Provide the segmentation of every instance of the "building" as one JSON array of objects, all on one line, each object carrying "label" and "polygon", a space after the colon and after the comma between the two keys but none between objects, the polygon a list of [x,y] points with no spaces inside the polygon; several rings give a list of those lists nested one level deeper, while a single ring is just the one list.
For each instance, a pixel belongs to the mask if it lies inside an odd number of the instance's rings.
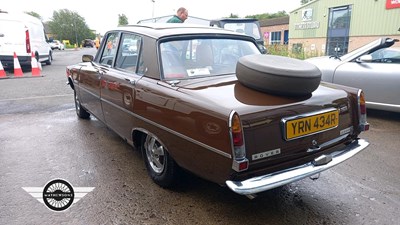
[{"label": "building", "polygon": [[[400,39],[400,0],[314,0],[291,12],[290,11],[289,31],[289,48],[293,51],[303,51],[308,54],[313,55],[343,55],[376,39],[383,36]],[[400,46],[400,41],[395,44]]]},{"label": "building", "polygon": [[261,31],[264,36],[265,45],[280,44],[288,44],[289,40],[289,16],[285,16],[287,17],[282,17],[264,20],[260,20],[259,22],[260,22]]}]

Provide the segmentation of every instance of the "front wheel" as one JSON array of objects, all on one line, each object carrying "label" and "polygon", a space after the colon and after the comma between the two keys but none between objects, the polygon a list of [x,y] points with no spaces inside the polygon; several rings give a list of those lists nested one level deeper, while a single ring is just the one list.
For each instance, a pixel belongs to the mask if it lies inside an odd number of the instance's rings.
[{"label": "front wheel", "polygon": [[74,91],[75,107],[77,116],[80,118],[85,119],[87,119],[91,116],[90,115],[82,106],[79,99],[78,95],[77,95],[76,91]]},{"label": "front wheel", "polygon": [[151,134],[146,135],[142,140],[141,149],[142,153],[148,173],[152,180],[157,184],[162,187],[168,188],[174,186],[178,171],[178,167],[175,162],[169,154],[167,150],[155,136]]}]

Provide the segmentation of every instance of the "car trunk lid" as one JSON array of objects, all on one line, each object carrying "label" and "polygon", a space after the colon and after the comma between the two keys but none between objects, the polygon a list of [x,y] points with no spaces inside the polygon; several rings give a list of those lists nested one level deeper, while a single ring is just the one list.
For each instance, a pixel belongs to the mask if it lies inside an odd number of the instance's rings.
[{"label": "car trunk lid", "polygon": [[[347,92],[329,84],[322,83],[318,89],[309,95],[304,96],[288,97],[268,94],[245,87],[234,79],[217,78],[217,80],[183,84],[180,85],[180,91],[198,95],[206,101],[211,102],[217,107],[235,111],[240,117],[243,127],[246,152],[246,157],[249,161],[249,168],[245,173],[255,173],[262,169],[264,174],[266,170],[274,171],[277,167],[281,169],[292,164],[299,164],[301,159],[312,159],[327,151],[333,151],[334,147],[347,141],[349,137],[353,135],[356,115],[352,113],[351,97]],[[213,81],[214,85],[206,84]]]}]

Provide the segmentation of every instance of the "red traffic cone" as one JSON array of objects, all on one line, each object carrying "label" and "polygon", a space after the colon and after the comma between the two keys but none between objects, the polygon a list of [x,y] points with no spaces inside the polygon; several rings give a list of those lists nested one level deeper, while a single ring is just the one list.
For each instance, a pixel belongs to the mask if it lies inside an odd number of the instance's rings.
[{"label": "red traffic cone", "polygon": [[23,74],[19,61],[15,52],[14,53],[14,76],[17,77],[22,77],[23,75]]},{"label": "red traffic cone", "polygon": [[1,60],[0,63],[0,78],[7,78],[6,75],[5,71],[2,65]]},{"label": "red traffic cone", "polygon": [[36,59],[35,55],[32,51],[31,60],[31,70],[32,76],[41,76],[40,72],[41,73],[40,67],[39,69],[38,64],[38,63]]}]

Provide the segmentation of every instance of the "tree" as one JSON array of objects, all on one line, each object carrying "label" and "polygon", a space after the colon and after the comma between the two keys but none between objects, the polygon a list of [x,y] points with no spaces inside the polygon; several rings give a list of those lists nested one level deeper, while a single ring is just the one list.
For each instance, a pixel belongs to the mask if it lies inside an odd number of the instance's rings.
[{"label": "tree", "polygon": [[86,23],[84,18],[79,15],[78,13],[71,11],[67,9],[62,9],[58,11],[53,11],[53,16],[48,23],[50,29],[57,39],[64,40],[70,40],[70,43],[79,45],[85,39],[95,39],[95,34],[91,31]]},{"label": "tree", "polygon": [[128,25],[129,24],[128,19],[125,14],[118,14],[118,19],[119,17],[118,22],[118,26]]},{"label": "tree", "polygon": [[39,19],[40,20],[42,20],[42,18],[38,13],[31,11],[29,12],[24,12],[27,14],[35,17]]},{"label": "tree", "polygon": [[238,18],[240,17],[236,14],[231,13],[229,17],[227,18]]},{"label": "tree", "polygon": [[249,15],[244,18],[254,18],[260,20],[276,18],[281,17],[287,16],[289,15],[285,12],[287,11],[278,11],[280,12],[270,14],[270,13],[259,14],[253,15]]}]

